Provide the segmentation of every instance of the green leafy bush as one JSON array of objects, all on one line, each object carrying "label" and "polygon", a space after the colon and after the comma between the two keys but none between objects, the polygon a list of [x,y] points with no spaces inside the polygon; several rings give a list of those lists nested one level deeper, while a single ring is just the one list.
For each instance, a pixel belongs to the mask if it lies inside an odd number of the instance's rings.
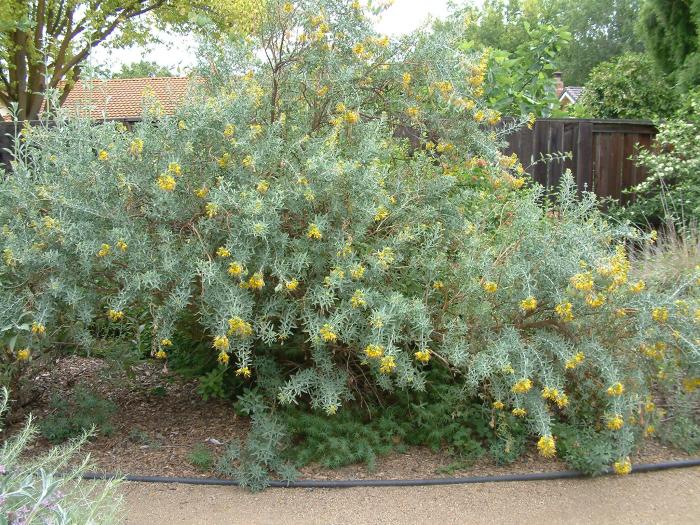
[{"label": "green leafy bush", "polygon": [[655,119],[671,116],[678,107],[678,96],[664,74],[658,70],[651,56],[638,53],[628,53],[599,64],[591,72],[585,84],[583,92],[574,109],[576,116],[609,119]]},{"label": "green leafy bush", "polygon": [[41,434],[52,443],[61,443],[68,439],[77,437],[94,428],[97,433],[107,436],[111,434],[113,430],[110,420],[116,410],[116,406],[113,402],[94,394],[84,387],[80,387],[69,397],[54,395],[49,405],[50,413],[40,423]]},{"label": "green leafy bush", "polygon": [[[368,16],[354,4],[333,0],[311,0],[291,3],[270,2],[260,34],[237,45],[205,48],[215,73],[196,88],[173,117],[161,116],[157,104],[145,108],[146,120],[129,131],[120,126],[59,117],[55,127],[29,127],[17,144],[19,160],[0,188],[2,327],[31,316],[31,331],[20,333],[14,359],[27,360],[51,350],[54,341],[90,347],[97,337],[133,338],[135,333],[152,333],[151,354],[161,360],[177,354],[182,341],[209,341],[208,361],[217,358],[221,379],[212,376],[203,383],[212,396],[254,382],[263,397],[250,404],[253,424],[249,442],[230,449],[220,463],[221,468],[256,488],[263,486],[270,469],[292,473],[282,458],[290,438],[276,407],[300,402],[331,416],[351,402],[380,401],[403,391],[424,391],[431,381],[459,386],[464,400],[480,396],[487,412],[502,420],[500,456],[507,461],[522,444],[516,426],[538,439],[538,450],[547,458],[556,454],[555,423],[572,422],[578,429],[601,426],[622,474],[637,440],[641,412],[657,381],[698,380],[698,304],[695,280],[686,280],[674,294],[647,290],[643,282],[630,282],[626,246],[651,241],[639,232],[605,222],[592,195],[579,196],[569,175],[554,202],[546,199],[542,187],[527,184],[517,159],[499,154],[498,114],[479,97],[485,77],[482,57],[459,49],[461,33],[418,34],[396,43],[374,33]],[[451,439],[467,448],[473,435],[454,425]],[[678,294],[689,296],[686,311],[673,307]],[[434,419],[417,411],[427,432]],[[438,381],[428,377],[431,369],[446,371]],[[412,144],[399,138],[412,129]]]},{"label": "green leafy bush", "polygon": [[[4,441],[0,447],[0,506],[2,523],[50,523],[65,525],[78,523],[103,524],[119,522],[121,499],[117,492],[118,482],[87,483],[81,480],[81,475],[89,469],[89,458],[85,458],[77,467],[69,466],[88,437],[87,432],[64,446],[54,448],[45,455],[31,454],[31,460],[26,460],[27,447],[35,438],[37,432],[30,419],[24,428],[12,437]],[[8,392],[4,388],[0,393],[0,418],[4,415],[8,400]]]},{"label": "green leafy bush", "polygon": [[648,171],[649,175],[644,181],[628,190],[635,195],[635,199],[626,206],[612,208],[611,213],[617,218],[629,220],[637,224],[651,224],[656,226],[671,223],[680,229],[697,222],[700,217],[700,145],[697,139],[697,131],[700,124],[700,88],[688,94],[682,107],[673,118],[666,122],[660,123],[653,147],[649,150],[641,150],[637,156],[637,163]]}]

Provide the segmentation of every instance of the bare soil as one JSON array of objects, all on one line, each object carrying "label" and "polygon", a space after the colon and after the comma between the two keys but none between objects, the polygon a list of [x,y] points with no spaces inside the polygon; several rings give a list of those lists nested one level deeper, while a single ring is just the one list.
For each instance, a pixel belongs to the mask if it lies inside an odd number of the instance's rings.
[{"label": "bare soil", "polygon": [[[215,455],[222,451],[225,443],[235,438],[243,438],[248,431],[248,420],[237,415],[229,402],[215,399],[204,402],[196,391],[197,382],[184,380],[168,372],[161,363],[152,361],[139,363],[130,378],[109,368],[103,360],[73,356],[59,359],[53,368],[33,380],[41,394],[30,410],[39,421],[50,412],[49,402],[52,395],[67,395],[81,384],[89,385],[90,390],[114,402],[118,408],[112,420],[114,431],[109,437],[97,437],[85,446],[98,470],[126,474],[196,477],[213,477],[213,472],[203,472],[189,463],[188,455],[196,444],[208,446]],[[421,447],[413,447],[404,452],[378,458],[376,469],[370,473],[364,465],[350,465],[334,471],[312,464],[301,469],[300,479],[391,479],[473,475],[492,475],[525,472],[542,472],[568,469],[560,460],[545,460],[531,450],[513,464],[500,466],[486,456],[465,470],[446,470],[454,462],[449,456]],[[688,459],[689,455],[650,439],[632,459],[633,464],[679,459]],[[40,438],[28,454],[47,450],[51,444]]]}]

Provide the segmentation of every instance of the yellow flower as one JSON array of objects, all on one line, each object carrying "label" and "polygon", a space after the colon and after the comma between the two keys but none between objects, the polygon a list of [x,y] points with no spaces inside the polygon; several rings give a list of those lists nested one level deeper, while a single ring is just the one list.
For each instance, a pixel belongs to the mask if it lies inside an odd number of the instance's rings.
[{"label": "yellow flower", "polygon": [[261,181],[257,184],[256,189],[259,193],[265,193],[269,190],[270,186],[268,181],[264,180],[262,181]]},{"label": "yellow flower", "polygon": [[607,423],[607,427],[608,429],[616,431],[621,429],[624,425],[624,420],[621,415],[617,414],[615,416],[609,419]]},{"label": "yellow flower", "polygon": [[385,374],[389,374],[393,372],[396,367],[395,358],[394,356],[385,356],[381,358],[380,365],[380,373]]},{"label": "yellow flower", "polygon": [[174,174],[175,176],[179,176],[182,174],[181,170],[181,166],[176,162],[170,162],[168,166],[168,167],[167,171]]},{"label": "yellow flower", "polygon": [[329,89],[329,87],[324,85],[316,91],[318,97],[323,97],[328,93]]},{"label": "yellow flower", "polygon": [[31,351],[29,348],[25,348],[18,351],[17,350],[16,359],[19,361],[26,361],[30,359],[31,355]]},{"label": "yellow flower", "polygon": [[668,319],[669,314],[667,308],[663,307],[655,307],[652,311],[652,319],[659,323],[665,323]]},{"label": "yellow flower", "polygon": [[253,289],[262,289],[265,285],[263,274],[260,272],[255,272],[249,279],[247,283],[247,287]]},{"label": "yellow flower", "polygon": [[116,322],[120,321],[124,319],[124,312],[120,310],[117,310],[109,309],[107,313],[107,315],[110,321],[115,322]]},{"label": "yellow flower", "polygon": [[187,128],[185,121],[181,120],[179,120],[178,123],[178,129],[182,130],[186,130]]},{"label": "yellow flower", "polygon": [[433,283],[432,287],[436,290],[440,290],[444,288],[444,284],[443,281],[439,280],[437,280]]},{"label": "yellow flower", "polygon": [[105,150],[103,149],[99,151],[98,155],[98,159],[101,161],[105,161],[109,159],[109,153]]},{"label": "yellow flower", "polygon": [[173,176],[164,174],[161,174],[157,179],[157,184],[160,189],[164,191],[171,192],[176,188],[176,182]]},{"label": "yellow flower", "polygon": [[420,108],[413,106],[406,109],[405,112],[409,117],[413,119],[417,119],[419,117],[420,113]]},{"label": "yellow flower", "polygon": [[588,294],[585,299],[586,303],[592,308],[598,308],[605,304],[606,300],[605,296],[601,294]]},{"label": "yellow flower", "polygon": [[228,249],[222,246],[223,247],[219,247],[216,251],[216,255],[222,258],[226,258],[230,257],[231,253]]},{"label": "yellow flower", "polygon": [[353,111],[349,111],[343,114],[343,116],[346,122],[350,124],[354,124],[358,122],[359,120],[359,114]]},{"label": "yellow flower", "polygon": [[358,264],[354,266],[350,269],[350,274],[353,279],[358,280],[362,279],[366,270],[364,266],[362,264]]},{"label": "yellow flower", "polygon": [[415,358],[422,363],[428,363],[431,357],[431,355],[430,351],[426,348],[425,349],[418,351],[414,353]]},{"label": "yellow flower", "polygon": [[198,198],[202,198],[206,197],[209,192],[209,189],[205,186],[203,186],[193,191],[196,197],[197,196]]},{"label": "yellow flower", "polygon": [[520,308],[523,312],[528,313],[526,312],[534,311],[537,307],[538,303],[536,299],[532,296],[520,301]]},{"label": "yellow flower", "polygon": [[630,473],[632,469],[632,466],[628,456],[617,461],[613,464],[613,468],[616,474],[621,475],[626,475]]},{"label": "yellow flower", "polygon": [[573,321],[574,318],[572,310],[573,305],[569,301],[564,303],[558,304],[555,308],[555,312],[560,318],[563,322],[568,322]]},{"label": "yellow flower", "polygon": [[217,361],[222,365],[227,365],[230,359],[229,355],[226,351],[222,351],[218,354]]},{"label": "yellow flower", "polygon": [[158,359],[165,359],[167,358],[167,354],[164,350],[160,349],[155,353],[155,357]]},{"label": "yellow flower", "polygon": [[502,401],[498,400],[492,403],[492,407],[497,410],[503,410],[505,407],[504,403]]},{"label": "yellow flower", "polygon": [[408,72],[404,72],[402,76],[402,86],[404,90],[408,90],[410,86],[412,79],[412,75]]},{"label": "yellow flower", "polygon": [[512,410],[512,414],[517,417],[525,417],[527,414],[527,410],[523,408],[517,407],[519,408],[515,408]]},{"label": "yellow flower", "polygon": [[213,342],[213,347],[218,350],[220,351],[224,351],[229,349],[229,342],[228,338],[224,335],[220,335],[222,336],[215,336]]},{"label": "yellow flower", "polygon": [[127,251],[128,245],[123,239],[119,239],[116,244],[116,247],[123,252]]},{"label": "yellow flower", "polygon": [[318,240],[322,238],[322,234],[320,230],[316,224],[312,223],[313,224],[310,224],[306,235],[308,238]]},{"label": "yellow flower", "polygon": [[100,249],[97,254],[98,257],[104,257],[110,254],[111,252],[111,246],[108,244],[103,243]]},{"label": "yellow flower", "polygon": [[382,356],[384,352],[384,347],[380,345],[370,344],[366,346],[364,351],[368,358],[378,358]]},{"label": "yellow flower", "polygon": [[252,325],[244,320],[237,316],[228,320],[228,327],[229,325],[228,335],[236,335],[240,337],[244,338],[248,337],[253,334],[253,330]]},{"label": "yellow flower", "polygon": [[649,437],[655,434],[655,426],[653,425],[648,425],[645,429],[645,436]]},{"label": "yellow flower", "polygon": [[544,399],[548,399],[554,401],[559,397],[559,392],[557,388],[544,387],[541,393],[541,394]]},{"label": "yellow flower", "polygon": [[336,333],[333,331],[333,327],[328,323],[325,323],[319,331],[321,338],[326,342],[336,342],[338,337]]},{"label": "yellow flower", "polygon": [[365,49],[363,44],[361,43],[357,43],[353,48],[353,53],[359,56],[361,56],[365,53]]},{"label": "yellow flower", "polygon": [[143,140],[139,138],[132,140],[129,147],[129,153],[133,156],[137,156],[141,154],[143,150],[144,144]]},{"label": "yellow flower", "polygon": [[218,166],[222,168],[226,168],[229,165],[230,161],[230,154],[226,151],[221,157],[216,159]]},{"label": "yellow flower", "polygon": [[214,203],[210,202],[205,205],[205,211],[206,215],[210,218],[214,218],[218,213],[218,205]]},{"label": "yellow flower", "polygon": [[374,220],[375,222],[379,222],[385,219],[389,216],[389,212],[384,206],[380,206],[374,216]]},{"label": "yellow flower", "polygon": [[283,11],[287,14],[293,13],[292,12],[294,8],[293,4],[290,2],[286,2],[283,6]]},{"label": "yellow flower", "polygon": [[645,281],[641,280],[640,280],[635,283],[631,285],[630,286],[630,291],[633,293],[639,293],[645,289],[646,285]]},{"label": "yellow flower", "polygon": [[241,263],[236,261],[230,263],[227,271],[229,275],[233,276],[237,276],[241,275],[243,271],[243,267]]},{"label": "yellow flower", "polygon": [[556,397],[555,401],[557,405],[560,409],[564,408],[569,405],[569,400],[567,395],[563,393],[562,393]]},{"label": "yellow flower", "polygon": [[623,394],[625,390],[624,386],[622,383],[618,382],[610,386],[607,390],[607,394],[610,396],[619,396]]},{"label": "yellow flower", "polygon": [[251,124],[250,127],[251,137],[256,138],[262,133],[263,129],[262,125],[256,124]]},{"label": "yellow flower", "polygon": [[511,390],[515,393],[525,393],[529,391],[532,387],[532,382],[529,378],[525,378],[518,381],[512,386]]},{"label": "yellow flower", "polygon": [[250,367],[245,366],[245,367],[238,368],[236,371],[236,376],[241,376],[245,378],[249,378],[251,376],[251,372],[249,368]]},{"label": "yellow flower", "polygon": [[627,311],[623,308],[619,308],[615,310],[614,315],[619,318],[622,318],[627,316]]},{"label": "yellow flower", "polygon": [[593,276],[589,271],[585,273],[581,273],[574,275],[571,279],[571,283],[575,289],[582,291],[591,291],[594,285]]},{"label": "yellow flower", "polygon": [[350,300],[351,304],[353,308],[359,308],[366,305],[366,302],[363,291],[358,289],[353,294]]},{"label": "yellow flower", "polygon": [[235,133],[235,126],[232,124],[227,124],[224,129],[223,133],[225,138],[231,138]]},{"label": "yellow flower", "polygon": [[37,335],[44,335],[46,330],[45,326],[42,324],[37,322],[33,322],[31,328],[32,333],[33,333]]},{"label": "yellow flower", "polygon": [[484,111],[480,110],[478,110],[474,115],[473,117],[476,122],[481,122],[485,119],[485,115]]},{"label": "yellow flower", "polygon": [[164,338],[160,340],[160,345],[163,347],[170,347],[173,345],[172,341],[168,338]]},{"label": "yellow flower", "polygon": [[537,445],[538,451],[543,457],[550,458],[556,456],[556,445],[554,437],[550,435],[540,437]]},{"label": "yellow flower", "polygon": [[578,352],[568,360],[566,361],[565,365],[565,369],[573,369],[577,367],[580,363],[584,361],[585,357],[584,353],[582,352]]},{"label": "yellow flower", "polygon": [[292,279],[291,281],[287,281],[285,284],[286,289],[289,291],[294,291],[298,288],[299,282],[297,279]]},{"label": "yellow flower", "polygon": [[494,293],[497,291],[498,287],[497,283],[496,283],[492,281],[485,281],[482,285],[482,287],[486,293]]}]

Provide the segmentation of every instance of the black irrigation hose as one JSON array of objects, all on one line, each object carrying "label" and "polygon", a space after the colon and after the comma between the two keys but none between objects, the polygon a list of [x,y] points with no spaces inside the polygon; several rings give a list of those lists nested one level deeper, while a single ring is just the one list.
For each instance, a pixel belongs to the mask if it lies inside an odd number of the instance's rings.
[{"label": "black irrigation hose", "polygon": [[[280,488],[335,488],[358,487],[382,487],[425,486],[501,482],[550,480],[589,477],[579,471],[556,471],[550,472],[503,475],[421,479],[386,479],[314,480],[282,481],[274,480],[269,482],[269,487]],[[134,482],[167,483],[175,483],[197,485],[209,485],[238,486],[240,482],[233,480],[210,478],[197,478],[131,475],[121,476],[111,473],[91,473],[83,474],[83,479],[94,480],[102,480],[121,479]],[[632,473],[638,473],[681,468],[700,467],[700,458],[696,459],[646,464],[633,466]],[[613,470],[609,469],[604,474],[612,474]]]}]

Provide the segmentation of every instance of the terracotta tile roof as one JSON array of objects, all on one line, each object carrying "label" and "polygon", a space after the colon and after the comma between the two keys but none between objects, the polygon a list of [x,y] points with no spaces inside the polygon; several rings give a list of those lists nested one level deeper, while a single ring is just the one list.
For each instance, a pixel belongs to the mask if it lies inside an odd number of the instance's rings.
[{"label": "terracotta tile roof", "polygon": [[162,107],[165,114],[172,114],[176,106],[186,95],[190,79],[186,77],[147,77],[143,78],[79,81],[70,92],[62,107],[85,114],[89,111],[91,118],[123,119],[140,118],[143,112],[144,98],[148,96],[154,96]]}]

